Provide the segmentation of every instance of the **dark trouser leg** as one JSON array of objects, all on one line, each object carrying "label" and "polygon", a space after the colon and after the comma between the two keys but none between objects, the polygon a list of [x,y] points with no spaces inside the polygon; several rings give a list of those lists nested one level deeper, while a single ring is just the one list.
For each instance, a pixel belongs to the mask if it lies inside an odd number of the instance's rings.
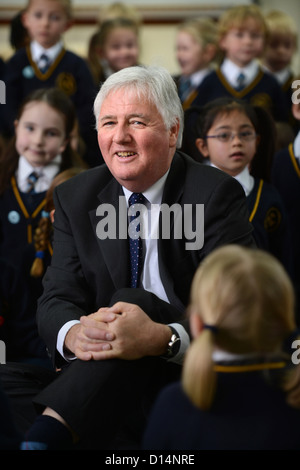
[{"label": "dark trouser leg", "polygon": [[147,358],[135,361],[112,360],[102,361],[91,361],[87,362],[76,360],[66,367],[59,377],[41,392],[34,400],[36,405],[42,408],[48,406],[62,416],[79,437],[83,448],[90,448],[107,449],[111,448],[120,428],[126,424],[130,424],[132,419],[139,428],[137,435],[142,431],[147,413],[159,389],[167,383],[179,377],[180,368],[170,364],[166,364],[162,359]]},{"label": "dark trouser leg", "polygon": [[[160,388],[171,381],[179,378],[180,367],[173,364],[169,364],[163,359],[151,357],[133,361],[119,360],[91,361],[87,362],[76,359],[63,369],[58,378],[41,392],[34,400],[35,404],[41,408],[49,407],[61,415],[80,438],[86,447],[107,449],[111,447],[118,430],[125,423],[135,419],[137,427],[142,429],[147,410]],[[121,289],[115,293],[111,300],[111,305],[118,301],[133,303],[140,306],[154,321],[166,323],[176,321],[182,314],[173,307],[152,294],[141,289]]]}]

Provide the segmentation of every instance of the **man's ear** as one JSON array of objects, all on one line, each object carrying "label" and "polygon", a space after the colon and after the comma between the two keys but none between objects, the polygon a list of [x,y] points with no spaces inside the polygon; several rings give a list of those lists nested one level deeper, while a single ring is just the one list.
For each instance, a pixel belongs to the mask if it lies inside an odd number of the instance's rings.
[{"label": "man's ear", "polygon": [[176,147],[179,130],[180,125],[178,120],[170,129],[169,134],[169,147],[172,148],[172,147]]},{"label": "man's ear", "polygon": [[208,158],[209,156],[208,148],[207,145],[206,140],[201,138],[197,138],[195,142],[196,146],[199,151],[203,156],[204,157]]}]

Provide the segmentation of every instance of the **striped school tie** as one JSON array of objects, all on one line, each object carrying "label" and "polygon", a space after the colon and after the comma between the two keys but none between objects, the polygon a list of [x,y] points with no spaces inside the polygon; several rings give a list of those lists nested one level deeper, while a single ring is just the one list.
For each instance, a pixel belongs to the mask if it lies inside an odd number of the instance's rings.
[{"label": "striped school tie", "polygon": [[237,79],[237,82],[238,84],[236,88],[237,91],[241,91],[245,88],[245,84],[246,76],[242,73],[240,73]]},{"label": "striped school tie", "polygon": [[29,194],[35,194],[35,190],[34,188],[37,181],[39,177],[39,176],[36,172],[32,172],[27,178],[28,186],[26,192]]},{"label": "striped school tie", "polygon": [[48,70],[50,66],[50,62],[51,63],[49,58],[46,54],[42,54],[39,60],[39,68],[42,73],[45,74]]}]

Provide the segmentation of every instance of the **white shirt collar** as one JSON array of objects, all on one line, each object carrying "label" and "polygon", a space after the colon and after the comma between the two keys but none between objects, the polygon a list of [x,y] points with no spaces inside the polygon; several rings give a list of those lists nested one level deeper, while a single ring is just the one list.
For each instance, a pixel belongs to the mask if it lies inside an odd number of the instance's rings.
[{"label": "white shirt collar", "polygon": [[[169,171],[169,169],[160,179],[149,188],[145,191],[143,191],[143,194],[148,201],[152,204],[160,204],[162,200],[162,198],[165,182],[167,178]],[[125,195],[127,203],[128,205],[128,200],[132,193],[132,192],[123,186],[124,195]]]},{"label": "white shirt collar", "polygon": [[[234,177],[241,185],[243,188],[246,196],[248,196],[252,190],[254,186],[255,180],[254,182],[254,178],[250,173],[248,167],[245,167],[243,171]],[[211,163],[211,166],[220,169],[215,165]]]},{"label": "white shirt collar", "polygon": [[277,72],[271,72],[269,68],[265,65],[262,65],[262,69],[266,72],[275,77],[279,83],[281,85],[285,84],[285,83],[291,75],[292,74],[291,70],[288,66],[282,70]]},{"label": "white shirt collar", "polygon": [[246,85],[252,82],[257,75],[259,70],[259,64],[257,60],[252,60],[246,67],[242,68],[239,67],[230,60],[226,58],[223,62],[221,66],[221,70],[223,74],[229,83],[235,88],[238,84],[237,79],[241,72],[246,76],[245,81]]},{"label": "white shirt collar", "polygon": [[240,183],[244,190],[246,196],[248,196],[251,192],[254,186],[254,178],[250,173],[248,167],[245,167],[243,171],[234,177]]},{"label": "white shirt collar", "polygon": [[189,77],[193,88],[197,88],[203,80],[206,75],[211,72],[212,69],[210,68],[206,68],[196,72]]},{"label": "white shirt collar", "polygon": [[41,167],[32,167],[29,163],[24,156],[20,156],[18,166],[16,173],[17,186],[21,192],[26,192],[28,184],[27,179],[30,174],[34,171],[40,176],[35,186],[35,191],[40,192],[48,190],[51,184],[53,179],[59,171],[59,169],[62,159],[61,155],[57,155],[48,165]]},{"label": "white shirt collar", "polygon": [[34,41],[30,42],[30,46],[32,58],[34,62],[38,62],[40,58],[43,53],[47,54],[47,55],[51,62],[53,62],[61,51],[63,47],[63,43],[64,42],[60,41],[50,48],[46,49],[43,48],[38,42]]}]

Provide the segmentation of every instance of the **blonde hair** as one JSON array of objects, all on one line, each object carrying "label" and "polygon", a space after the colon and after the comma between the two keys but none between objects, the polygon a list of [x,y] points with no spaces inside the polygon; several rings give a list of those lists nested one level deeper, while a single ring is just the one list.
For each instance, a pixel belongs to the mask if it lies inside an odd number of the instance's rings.
[{"label": "blonde hair", "polygon": [[99,26],[105,21],[120,17],[129,19],[135,22],[138,27],[141,23],[141,17],[136,8],[132,6],[127,5],[121,2],[115,2],[110,5],[102,9],[99,16],[98,20]]},{"label": "blonde hair", "polygon": [[297,47],[298,35],[298,31],[297,26],[295,22],[292,17],[281,11],[277,10],[272,10],[265,15],[265,19],[268,29],[269,35],[278,34],[291,37],[294,43],[295,51]]},{"label": "blonde hair", "polygon": [[194,39],[204,47],[209,44],[213,44],[213,45],[217,46],[218,41],[218,37],[217,33],[218,31],[217,27],[217,23],[210,18],[199,18],[193,20],[187,21],[179,25],[178,31],[186,32],[190,34]]},{"label": "blonde hair", "polygon": [[137,41],[139,37],[139,28],[137,23],[130,18],[122,17],[116,17],[114,18],[105,20],[102,24],[100,28],[90,38],[87,57],[89,66],[95,82],[97,85],[104,80],[104,72],[103,67],[100,60],[103,50],[111,32],[117,29],[122,28],[131,30],[136,35]]},{"label": "blonde hair", "polygon": [[[61,5],[64,10],[66,14],[69,19],[72,18],[72,5],[71,0],[52,0],[50,1],[55,1]],[[33,2],[35,0],[28,0],[26,10],[28,10]]]},{"label": "blonde hair", "polygon": [[[262,355],[279,354],[286,359],[290,358],[283,350],[283,342],[296,328],[294,313],[294,293],[292,284],[282,265],[271,255],[265,251],[250,249],[235,245],[229,245],[217,249],[208,256],[199,267],[194,277],[191,289],[190,311],[200,316],[202,323],[212,328],[205,328],[192,343],[187,353],[183,369],[183,388],[193,403],[201,409],[209,409],[213,400],[216,384],[216,374],[214,370],[213,351],[215,347],[236,354],[247,354],[256,353]],[[282,387],[289,391],[291,382],[294,386],[295,375],[293,370],[293,376],[285,380]]]},{"label": "blonde hair", "polygon": [[218,27],[219,40],[223,38],[227,34],[229,30],[235,27],[239,28],[243,26],[245,22],[250,18],[255,20],[266,38],[268,31],[265,19],[263,14],[261,10],[258,6],[250,4],[252,5],[243,5],[234,7],[229,9],[220,17]]}]

